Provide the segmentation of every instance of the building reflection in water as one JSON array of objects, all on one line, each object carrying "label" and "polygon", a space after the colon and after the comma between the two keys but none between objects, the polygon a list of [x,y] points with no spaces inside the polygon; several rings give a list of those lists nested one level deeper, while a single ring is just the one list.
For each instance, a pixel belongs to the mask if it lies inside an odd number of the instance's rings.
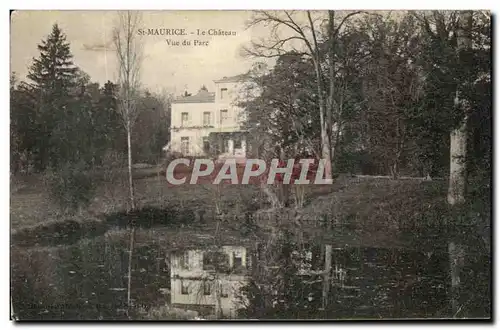
[{"label": "building reflection in water", "polygon": [[[328,244],[309,245],[277,244],[272,245],[256,244],[252,247],[226,246],[208,249],[196,249],[173,252],[171,256],[171,307],[194,311],[203,317],[219,319],[226,318],[265,319],[310,319],[367,318],[448,317],[468,313],[472,315],[489,315],[487,298],[480,298],[487,295],[487,271],[478,267],[485,259],[479,256],[473,264],[477,274],[468,274],[462,271],[464,262],[461,258],[464,253],[451,244],[450,251],[434,249],[432,253],[400,249],[336,247]],[[466,303],[464,296],[469,297],[471,308],[465,312],[459,308]]]},{"label": "building reflection in water", "polygon": [[[241,246],[222,246],[222,247],[203,250],[199,249],[178,251],[172,253],[170,258],[171,270],[171,307],[196,311],[203,315],[211,315],[218,319],[223,318],[238,318],[238,311],[249,304],[241,290],[249,281],[256,271],[263,267],[280,268],[279,264],[266,264],[257,251]],[[322,298],[318,297],[318,302],[322,300],[322,307],[325,307],[330,286],[342,286],[346,276],[346,271],[342,265],[332,261],[332,250],[330,245],[319,248],[321,251],[310,249],[293,250],[290,261],[295,264],[294,271],[294,276],[299,282],[320,284],[319,292],[323,293]],[[271,290],[276,299],[284,293],[279,290]],[[252,259],[254,264],[258,262],[261,267],[252,267]],[[312,300],[312,291],[308,295],[308,301]]]},{"label": "building reflection in water", "polygon": [[242,302],[239,298],[240,289],[248,280],[250,265],[249,251],[245,247],[237,246],[223,246],[219,248],[204,250],[192,250],[178,251],[171,254],[171,303],[172,307],[198,311],[202,315],[213,315],[217,318],[236,318],[238,309],[242,307]]}]

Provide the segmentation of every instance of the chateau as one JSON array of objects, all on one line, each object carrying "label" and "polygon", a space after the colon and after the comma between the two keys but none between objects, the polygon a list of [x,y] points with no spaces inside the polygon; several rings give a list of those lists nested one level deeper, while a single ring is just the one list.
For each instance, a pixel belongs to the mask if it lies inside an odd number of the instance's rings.
[{"label": "chateau", "polygon": [[186,94],[177,98],[172,102],[171,115],[171,134],[170,143],[163,150],[172,153],[179,153],[185,156],[207,156],[223,158],[245,159],[247,151],[246,139],[242,125],[244,118],[242,111],[236,104],[239,92],[244,79],[244,74],[232,77],[227,77],[214,81],[216,87],[215,92],[209,92],[207,88],[203,87],[194,95]]}]

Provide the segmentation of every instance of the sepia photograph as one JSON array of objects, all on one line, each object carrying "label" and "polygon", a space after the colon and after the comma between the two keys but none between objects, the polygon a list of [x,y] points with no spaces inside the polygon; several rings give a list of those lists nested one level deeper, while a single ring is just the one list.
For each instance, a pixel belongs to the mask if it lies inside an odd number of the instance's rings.
[{"label": "sepia photograph", "polygon": [[492,320],[492,155],[493,151],[492,14],[486,10],[10,10],[10,321],[291,320]]}]

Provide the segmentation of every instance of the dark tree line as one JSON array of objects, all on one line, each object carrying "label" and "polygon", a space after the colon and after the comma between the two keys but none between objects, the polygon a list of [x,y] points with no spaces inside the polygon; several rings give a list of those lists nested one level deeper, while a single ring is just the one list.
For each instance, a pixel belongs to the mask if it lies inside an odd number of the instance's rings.
[{"label": "dark tree line", "polygon": [[[27,81],[22,81],[13,73],[11,77],[11,169],[14,173],[31,169],[37,171],[52,169],[56,170],[69,164],[83,163],[85,167],[102,166],[112,153],[120,158],[127,153],[126,133],[117,110],[118,104],[117,99],[118,85],[108,80],[103,86],[91,81],[90,77],[77,67],[73,62],[69,43],[59,27],[54,25],[49,36],[38,45],[39,57],[34,59],[27,76]],[[152,94],[146,91],[141,93],[138,103],[139,112],[131,138],[136,146],[133,156],[134,162],[156,162],[162,156],[162,147],[168,142],[169,112],[169,98]]]},{"label": "dark tree line", "polygon": [[[460,85],[462,101],[469,105],[467,129],[468,137],[467,168],[471,176],[489,180],[491,168],[491,20],[487,13],[472,12],[472,27],[464,33],[471,36],[472,44],[470,48],[458,49],[457,40],[462,28],[459,24],[460,11],[435,11],[431,12],[408,12],[395,14],[359,13],[347,17],[332,43],[327,24],[310,25],[316,29],[317,48],[320,54],[315,57],[292,46],[284,47],[295,38],[285,38],[278,29],[299,26],[301,12],[258,12],[250,25],[269,23],[274,29],[275,42],[254,44],[249,53],[254,56],[278,58],[276,64],[271,70],[257,67],[250,72],[251,82],[245,87],[248,93],[241,103],[248,111],[249,120],[248,129],[255,138],[256,151],[262,145],[279,146],[273,156],[280,156],[279,150],[284,150],[287,158],[303,153],[321,155],[322,141],[318,108],[319,97],[315,83],[314,62],[320,59],[322,72],[333,71],[322,76],[322,99],[327,99],[332,93],[332,115],[331,152],[334,172],[348,172],[398,177],[399,175],[446,177],[450,169],[450,133],[464,116],[464,108],[456,106],[455,95]],[[295,29],[288,29],[303,39],[308,36]],[[329,88],[332,76],[334,88]]]}]

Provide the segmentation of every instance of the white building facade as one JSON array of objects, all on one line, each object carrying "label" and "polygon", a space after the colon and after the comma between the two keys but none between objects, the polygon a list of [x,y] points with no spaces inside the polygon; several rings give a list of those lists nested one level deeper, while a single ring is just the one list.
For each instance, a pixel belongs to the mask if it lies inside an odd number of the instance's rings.
[{"label": "white building facade", "polygon": [[243,306],[239,293],[243,285],[247,282],[249,262],[246,248],[238,246],[224,246],[214,251],[192,250],[182,251],[171,255],[171,303],[172,307],[198,311],[224,318],[237,318],[237,310]]},{"label": "white building facade", "polygon": [[210,92],[205,88],[201,88],[197,94],[178,97],[172,102],[171,115],[171,137],[167,152],[179,153],[185,156],[212,156],[220,158],[245,158],[247,151],[245,133],[242,127],[245,119],[241,108],[237,106],[238,96],[244,80],[244,75],[234,76],[214,81],[216,92]]}]

